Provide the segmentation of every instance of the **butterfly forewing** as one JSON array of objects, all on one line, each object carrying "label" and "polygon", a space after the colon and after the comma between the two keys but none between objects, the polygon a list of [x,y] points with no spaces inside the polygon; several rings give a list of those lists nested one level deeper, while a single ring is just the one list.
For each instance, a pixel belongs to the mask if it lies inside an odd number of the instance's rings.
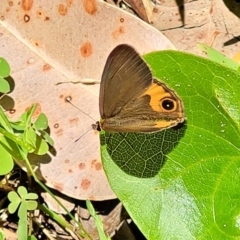
[{"label": "butterfly forewing", "polygon": [[152,76],[151,71],[148,66],[136,51],[131,47],[127,45],[123,44],[116,47],[110,54],[108,58],[102,75],[100,91],[100,99],[99,103],[100,107],[100,114],[102,119],[111,118],[119,114],[122,108],[133,99],[140,95],[151,85],[152,81]]}]

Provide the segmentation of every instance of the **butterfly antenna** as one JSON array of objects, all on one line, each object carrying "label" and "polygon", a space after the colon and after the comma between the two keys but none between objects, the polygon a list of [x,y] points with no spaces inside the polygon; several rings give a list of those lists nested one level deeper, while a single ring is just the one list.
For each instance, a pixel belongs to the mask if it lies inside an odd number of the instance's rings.
[{"label": "butterfly antenna", "polygon": [[[66,102],[67,102],[77,109],[85,115],[89,117],[95,122],[97,121],[94,119],[86,113],[80,109],[74,104],[71,102],[72,98],[68,96],[68,97],[65,98]],[[88,130],[82,135],[77,139],[74,141],[77,142],[85,135],[90,131],[94,128],[93,127]]]},{"label": "butterfly antenna", "polygon": [[65,98],[66,102],[67,102],[77,109],[85,115],[92,119],[95,123],[97,121],[94,119],[89,115],[80,109],[74,104],[70,101],[73,99],[69,96]]},{"label": "butterfly antenna", "polygon": [[91,130],[93,129],[91,128],[87,131],[77,139],[74,141],[77,142],[85,135]]}]

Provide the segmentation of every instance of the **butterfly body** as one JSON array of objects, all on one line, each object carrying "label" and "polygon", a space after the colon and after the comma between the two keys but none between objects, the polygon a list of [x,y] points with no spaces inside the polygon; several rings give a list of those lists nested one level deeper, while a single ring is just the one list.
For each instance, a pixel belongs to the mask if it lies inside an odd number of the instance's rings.
[{"label": "butterfly body", "polygon": [[179,123],[184,121],[183,106],[181,101],[174,91],[170,89],[163,83],[158,80],[153,78],[150,68],[135,50],[127,45],[123,44],[116,47],[110,54],[107,60],[102,76],[100,91],[100,98],[99,105],[100,109],[101,121],[94,125],[94,129],[101,129],[110,132],[138,132],[149,133],[158,131],[175,126]]}]

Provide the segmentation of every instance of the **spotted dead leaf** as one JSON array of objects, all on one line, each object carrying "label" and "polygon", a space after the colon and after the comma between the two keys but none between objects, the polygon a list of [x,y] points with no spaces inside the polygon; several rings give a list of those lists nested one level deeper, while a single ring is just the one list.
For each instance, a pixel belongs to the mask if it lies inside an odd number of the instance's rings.
[{"label": "spotted dead leaf", "polygon": [[159,49],[172,49],[173,45],[158,31],[139,19],[101,1],[62,1],[58,0],[53,2],[45,0],[34,1],[24,0],[20,6],[18,0],[12,0],[10,6],[7,0],[0,3],[0,22],[2,26],[0,30],[0,55],[8,60],[12,69],[12,75],[16,89],[9,95],[14,99],[14,103],[3,99],[6,108],[12,118],[16,118],[29,106],[34,102],[39,103],[39,109],[48,116],[50,131],[55,143],[54,149],[50,151],[48,155],[30,159],[40,166],[38,176],[45,180],[47,185],[69,196],[79,199],[89,198],[99,200],[115,198],[114,194],[109,186],[103,170],[100,156],[99,133],[91,129],[91,125],[99,119],[98,99],[99,89],[99,84],[56,84],[73,79],[79,80],[92,79],[100,80],[106,59],[111,50],[120,43],[127,43],[134,46],[141,53],[145,53]]}]

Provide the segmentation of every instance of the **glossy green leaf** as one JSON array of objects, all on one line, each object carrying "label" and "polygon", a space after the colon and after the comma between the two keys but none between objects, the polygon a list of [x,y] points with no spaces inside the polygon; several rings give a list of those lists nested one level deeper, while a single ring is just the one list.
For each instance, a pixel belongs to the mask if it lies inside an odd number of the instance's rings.
[{"label": "glossy green leaf", "polygon": [[8,81],[3,78],[0,77],[0,92],[3,93],[8,93],[10,90],[10,86],[8,82]]},{"label": "glossy green leaf", "polygon": [[4,58],[0,58],[0,77],[8,77],[10,74],[10,67],[8,63]]},{"label": "glossy green leaf", "polygon": [[239,239],[240,235],[240,134],[239,130],[240,118],[240,73],[206,59],[184,53],[172,51],[165,51],[146,55],[145,58],[151,67],[155,76],[176,92],[183,102],[186,116],[185,123],[174,128],[151,134],[117,134],[101,133],[101,151],[104,168],[112,188],[144,235],[149,239],[185,239]]}]

